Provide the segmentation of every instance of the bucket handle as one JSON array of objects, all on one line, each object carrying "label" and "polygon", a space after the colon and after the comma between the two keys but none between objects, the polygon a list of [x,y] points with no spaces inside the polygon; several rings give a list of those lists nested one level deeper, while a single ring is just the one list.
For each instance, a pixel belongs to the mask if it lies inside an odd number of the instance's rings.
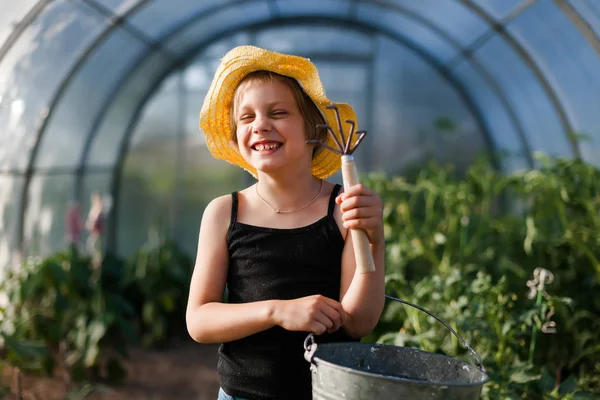
[{"label": "bucket handle", "polygon": [[[440,318],[424,308],[405,300],[386,295],[385,296],[386,298],[411,306],[431,316],[444,325],[450,332],[454,334],[467,349],[471,358],[475,365],[484,372],[486,372],[485,368],[483,365],[481,357],[452,327]],[[305,351],[304,358],[312,365],[313,358],[317,348],[314,338],[314,334],[310,333],[306,338],[304,342],[304,347]]]},{"label": "bucket handle", "polygon": [[452,327],[440,318],[424,308],[405,300],[397,298],[387,295],[385,295],[386,298],[408,305],[417,309],[429,315],[434,318],[441,323],[458,338],[461,343],[466,347],[472,360],[478,368],[479,368],[484,372],[486,371],[483,365],[481,357]]}]

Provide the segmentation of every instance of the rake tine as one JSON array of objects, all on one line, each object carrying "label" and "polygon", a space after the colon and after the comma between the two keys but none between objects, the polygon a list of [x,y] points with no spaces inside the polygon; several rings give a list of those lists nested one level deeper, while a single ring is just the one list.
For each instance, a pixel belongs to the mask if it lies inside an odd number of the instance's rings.
[{"label": "rake tine", "polygon": [[305,142],[308,144],[315,144],[319,146],[323,147],[332,151],[338,154],[342,155],[343,153],[339,150],[335,149],[332,147],[320,141],[316,140],[309,140]]},{"label": "rake tine", "polygon": [[352,120],[346,120],[345,122],[351,125],[350,131],[348,137],[345,148],[344,149],[344,153],[348,153],[352,141],[352,137],[354,133],[355,127],[355,122]]},{"label": "rake tine", "polygon": [[355,144],[351,150],[350,153],[351,154],[355,151],[357,147],[364,138],[366,136],[367,132],[365,131],[357,131],[359,132],[355,132],[360,135],[359,136]]},{"label": "rake tine", "polygon": [[[344,142],[346,141],[345,138],[343,131],[343,129],[339,112],[339,110],[336,106],[332,104],[332,105],[325,106],[327,107],[325,108],[332,109],[335,111],[337,123],[341,138],[341,141]],[[343,149],[344,149],[343,145],[342,148]]]},{"label": "rake tine", "polygon": [[320,124],[316,126],[319,128],[322,128],[327,129],[328,132],[333,139],[336,143],[339,148],[340,151],[344,151],[344,147],[337,137],[332,129],[329,125],[325,124]]}]

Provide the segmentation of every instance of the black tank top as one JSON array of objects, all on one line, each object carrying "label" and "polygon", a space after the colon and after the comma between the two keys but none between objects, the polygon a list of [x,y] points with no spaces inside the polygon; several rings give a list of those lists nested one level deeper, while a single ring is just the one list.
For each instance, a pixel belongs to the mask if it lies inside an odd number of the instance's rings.
[{"label": "black tank top", "polygon": [[[270,228],[253,226],[237,222],[238,199],[237,192],[232,193],[232,215],[227,237],[229,257],[229,266],[227,279],[228,303],[244,303],[275,299],[288,300],[316,294],[339,300],[341,271],[341,258],[344,240],[333,216],[335,200],[341,185],[336,185],[330,197],[327,215],[308,226],[291,229]],[[221,386],[230,395],[250,399],[311,399],[311,384],[310,365],[304,358],[303,343],[309,332],[292,332],[277,326],[242,339],[222,344],[219,349],[218,373]],[[317,343],[348,341],[355,341],[341,329],[334,333],[317,336]]]}]

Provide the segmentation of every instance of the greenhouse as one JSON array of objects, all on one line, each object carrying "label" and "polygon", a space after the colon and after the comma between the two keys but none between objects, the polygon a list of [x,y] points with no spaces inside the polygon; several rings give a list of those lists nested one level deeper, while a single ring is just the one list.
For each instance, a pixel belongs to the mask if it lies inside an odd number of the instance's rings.
[{"label": "greenhouse", "polygon": [[[71,372],[73,382],[97,382],[89,371],[105,369],[104,356],[131,331],[131,346],[161,347],[172,337],[185,337],[185,311],[189,281],[198,247],[199,226],[210,200],[254,184],[255,178],[239,167],[212,157],[199,124],[200,111],[221,58],[236,45],[251,45],[308,58],[315,64],[330,100],[353,105],[360,128],[369,132],[355,157],[362,181],[382,198],[386,248],[386,293],[415,302],[448,321],[481,355],[490,377],[481,398],[574,398],[600,395],[600,182],[600,1],[589,0],[0,0],[0,294],[12,307],[0,308],[0,356],[24,374],[37,374],[51,362]],[[432,319],[394,304],[387,304],[377,328],[364,340],[416,348],[469,360],[467,351]],[[86,290],[128,303],[127,307],[104,302],[110,322],[94,306],[62,315],[68,304],[84,304]],[[90,333],[87,346],[67,333],[91,331],[97,321],[103,321],[100,336]],[[81,267],[93,283],[90,289],[66,290],[82,283],[73,271]],[[0,393],[18,393],[9,373],[0,376]],[[342,184],[341,172],[328,179]],[[131,321],[129,329],[122,328],[119,321]]]}]

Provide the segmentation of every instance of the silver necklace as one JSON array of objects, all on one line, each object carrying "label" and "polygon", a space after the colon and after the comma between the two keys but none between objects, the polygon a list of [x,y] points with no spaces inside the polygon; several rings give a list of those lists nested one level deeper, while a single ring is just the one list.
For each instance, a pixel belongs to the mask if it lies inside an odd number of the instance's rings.
[{"label": "silver necklace", "polygon": [[255,189],[256,193],[261,200],[270,208],[272,209],[272,211],[279,214],[279,213],[283,214],[284,213],[293,213],[301,210],[309,206],[315,202],[320,196],[323,190],[324,186],[324,182],[322,179],[320,189],[316,196],[308,203],[305,205],[299,208],[292,210],[280,210],[273,207],[261,196],[258,190],[258,182],[255,186]]}]

